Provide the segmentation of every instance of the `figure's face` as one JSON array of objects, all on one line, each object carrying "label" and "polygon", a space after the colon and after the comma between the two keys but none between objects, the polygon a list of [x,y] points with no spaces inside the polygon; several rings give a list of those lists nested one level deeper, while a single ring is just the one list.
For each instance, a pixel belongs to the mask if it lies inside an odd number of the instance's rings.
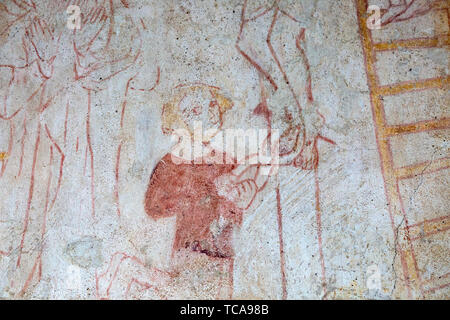
[{"label": "figure's face", "polygon": [[220,94],[218,89],[205,85],[197,85],[189,87],[182,87],[170,102],[164,105],[162,112],[162,130],[164,134],[172,134],[177,129],[187,130],[192,137],[194,136],[194,130],[196,126],[201,127],[203,142],[209,142],[223,128],[223,113],[229,111],[233,106],[231,100]]},{"label": "figure's face", "polygon": [[179,103],[179,110],[183,119],[189,128],[193,129],[195,125],[201,124],[203,130],[220,129],[222,125],[220,117],[219,106],[216,100],[211,92],[207,90],[195,90],[183,96]]}]

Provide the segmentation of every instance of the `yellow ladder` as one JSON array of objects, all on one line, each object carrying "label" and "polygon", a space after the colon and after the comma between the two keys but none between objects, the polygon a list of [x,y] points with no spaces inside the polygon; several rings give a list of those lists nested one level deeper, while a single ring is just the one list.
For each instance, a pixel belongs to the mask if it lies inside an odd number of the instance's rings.
[{"label": "yellow ladder", "polygon": [[[400,191],[398,185],[399,180],[422,175],[439,170],[450,168],[450,158],[446,158],[399,168],[394,167],[389,139],[395,135],[418,133],[427,130],[442,130],[450,128],[450,118],[446,118],[424,121],[403,125],[388,125],[384,115],[383,97],[419,90],[449,87],[450,77],[448,76],[383,86],[379,84],[376,66],[376,53],[381,51],[405,49],[426,48],[448,46],[449,42],[449,34],[423,39],[416,39],[400,40],[383,43],[374,43],[371,32],[366,23],[368,4],[368,0],[356,0],[359,28],[363,49],[375,129],[378,149],[380,156],[382,170],[392,226],[394,232],[397,257],[401,258],[395,264],[395,271],[397,275],[402,274],[401,288],[397,288],[398,292],[406,292],[409,298],[426,298],[429,293],[448,286],[449,284],[433,286],[432,280],[422,281],[415,257],[414,252],[413,242],[419,238],[418,234],[423,230],[429,230],[430,233],[448,230],[450,226],[450,216],[426,221],[413,225],[399,226],[407,220],[407,216],[403,206]],[[437,8],[449,11],[448,7]],[[449,274],[442,276],[449,279]],[[401,223],[397,223],[402,217]]]}]

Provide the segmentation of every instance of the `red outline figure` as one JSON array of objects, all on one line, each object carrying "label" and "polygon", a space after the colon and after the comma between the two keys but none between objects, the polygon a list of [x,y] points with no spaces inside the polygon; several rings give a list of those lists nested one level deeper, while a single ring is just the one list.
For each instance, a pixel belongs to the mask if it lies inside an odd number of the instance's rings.
[{"label": "red outline figure", "polygon": [[[11,292],[17,296],[23,296],[29,288],[40,281],[42,272],[42,254],[44,249],[47,219],[58,198],[70,145],[68,127],[71,122],[71,110],[69,101],[63,101],[64,108],[59,108],[60,99],[71,90],[86,93],[82,95],[86,100],[85,109],[84,132],[75,137],[77,150],[84,134],[86,145],[86,164],[90,169],[91,207],[92,217],[95,218],[95,195],[94,150],[92,143],[91,124],[91,114],[93,106],[93,93],[105,89],[109,80],[126,71],[138,74],[133,70],[142,66],[141,55],[142,42],[141,29],[146,29],[142,19],[138,25],[123,9],[128,28],[126,33],[119,36],[114,33],[115,24],[115,13],[118,8],[128,9],[131,5],[129,1],[107,0],[75,0],[71,4],[79,6],[81,10],[81,29],[71,31],[64,25],[52,25],[44,18],[50,14],[66,17],[67,2],[49,0],[36,3],[32,0],[13,1],[0,5],[0,17],[5,18],[6,23],[0,26],[0,36],[7,36],[14,26],[23,31],[19,51],[20,55],[9,61],[7,56],[0,64],[1,79],[8,79],[7,84],[1,88],[0,122],[9,125],[8,156],[1,164],[0,179],[6,174],[29,179],[28,198],[25,204],[23,228],[18,254],[16,274],[12,277]],[[64,125],[60,127],[54,126],[52,122],[47,120],[47,115],[62,112],[64,116]],[[150,90],[145,88],[136,88],[127,84],[121,117],[122,124],[128,90],[143,92]],[[17,156],[18,172],[8,171],[8,163]],[[40,230],[41,238],[40,243],[36,244],[32,238],[35,229]],[[24,153],[30,143],[34,152]],[[118,44],[125,42],[129,45],[122,50]],[[36,190],[44,190],[42,200]],[[66,50],[63,57],[60,52],[63,45]],[[26,249],[37,245],[39,250]],[[37,176],[46,178],[42,182]],[[71,64],[73,73],[68,72]],[[84,113],[80,109],[76,113]],[[158,67],[158,81],[160,72]]]},{"label": "red outline figure", "polygon": [[[235,184],[234,188],[236,197],[244,197],[244,201],[238,202],[224,196],[220,191],[220,186],[224,187],[227,183],[220,180],[231,175],[236,175],[234,171],[239,167],[225,160],[225,164],[211,163],[205,157],[198,165],[195,159],[189,163],[177,164],[173,162],[174,155],[168,154],[158,163],[152,174],[146,195],[145,208],[148,215],[155,220],[176,215],[176,230],[172,253],[172,260],[175,265],[182,265],[185,259],[195,261],[204,255],[210,263],[217,265],[228,275],[228,279],[218,291],[228,290],[228,297],[232,297],[234,253],[231,243],[233,225],[241,225],[243,209],[249,206],[257,191],[257,186],[246,179]],[[197,117],[201,119],[203,113],[208,111],[208,122],[219,131],[223,125],[223,115],[234,105],[221,94],[218,88],[205,85],[178,86],[178,95],[163,107],[163,132],[169,134],[179,126],[190,131],[192,138],[193,134],[192,128],[186,120]],[[188,97],[198,94],[210,101],[207,105],[184,110],[183,101],[189,101]],[[213,150],[214,158],[227,159],[227,155],[221,150]],[[210,141],[204,141],[206,147]]]},{"label": "red outline figure", "polygon": [[[257,193],[265,187],[267,180],[260,177],[260,167],[256,165],[250,166],[234,164],[223,151],[214,149],[210,143],[213,136],[203,135],[203,147],[208,149],[208,155],[204,151],[202,160],[195,159],[191,161],[175,161],[176,155],[170,153],[163,157],[153,170],[145,198],[145,212],[154,220],[176,216],[175,236],[171,256],[172,279],[177,278],[177,274],[182,273],[185,266],[201,264],[207,266],[207,273],[215,270],[223,275],[213,281],[219,280],[216,298],[231,298],[233,289],[233,275],[234,251],[231,243],[233,227],[241,224],[243,211],[251,205]],[[225,113],[233,107],[233,103],[221,93],[219,88],[203,84],[179,85],[174,89],[176,93],[172,99],[164,105],[162,112],[162,131],[166,134],[174,134],[176,129],[185,129],[190,137],[194,136],[192,121],[206,119],[207,126],[214,129],[216,134],[220,131],[223,125]],[[124,269],[119,274],[128,272]],[[156,289],[158,284],[152,284]],[[113,278],[109,287],[114,283]],[[147,283],[152,283],[150,278]]]},{"label": "red outline figure", "polygon": [[[320,259],[321,257],[323,295],[326,296],[325,267],[322,249],[320,198],[318,174],[319,155],[317,148],[317,143],[319,139],[335,145],[331,140],[322,136],[320,132],[325,120],[318,110],[312,94],[312,80],[309,62],[304,48],[305,40],[305,29],[299,27],[299,33],[283,41],[281,37],[274,38],[275,31],[280,25],[292,23],[296,24],[300,22],[289,9],[284,0],[270,0],[262,1],[244,0],[241,16],[241,25],[236,47],[241,54],[258,72],[261,78],[267,81],[270,85],[268,91],[261,80],[261,101],[253,113],[264,116],[270,130],[275,123],[281,124],[273,121],[276,113],[285,112],[284,120],[289,126],[281,133],[280,146],[281,165],[291,165],[307,170],[314,170],[316,188],[315,195]],[[282,221],[282,206],[280,198],[280,190],[277,186],[278,228],[280,248],[282,295],[283,300],[287,298],[286,278]],[[292,70],[293,63],[287,62],[285,57],[292,52],[286,52],[288,46],[296,47],[297,53],[302,62],[302,72],[297,69]],[[297,110],[288,110],[276,96],[278,91],[289,92]],[[267,35],[265,41],[259,41],[253,36],[251,24],[257,24],[256,32],[261,32],[261,28],[266,28]],[[303,74],[307,76],[304,85],[298,85],[298,79]],[[278,102],[268,103],[269,98]],[[290,41],[289,45],[286,41]]]}]

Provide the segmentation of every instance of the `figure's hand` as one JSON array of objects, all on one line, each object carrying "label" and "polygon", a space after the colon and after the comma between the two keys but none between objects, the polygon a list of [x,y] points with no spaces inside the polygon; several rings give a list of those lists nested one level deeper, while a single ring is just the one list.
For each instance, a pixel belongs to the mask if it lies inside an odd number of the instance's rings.
[{"label": "figure's hand", "polygon": [[223,175],[215,180],[216,187],[219,195],[227,199],[235,204],[237,208],[243,209],[247,209],[252,202],[258,191],[258,188],[255,181],[252,179],[248,179],[237,182],[236,180],[236,176],[232,175]]},{"label": "figure's hand", "polygon": [[294,159],[294,166],[300,168],[304,170],[313,170],[317,168],[319,160],[319,157],[317,147],[317,137],[312,141],[310,140],[305,142],[305,143],[301,150],[299,155]]},{"label": "figure's hand", "polygon": [[313,102],[309,102],[306,107],[302,111],[304,122],[303,144],[298,155],[294,160],[294,166],[299,167],[305,170],[311,170],[316,169],[318,165],[319,157],[317,147],[317,141],[325,122],[324,118],[318,110],[318,106]]}]

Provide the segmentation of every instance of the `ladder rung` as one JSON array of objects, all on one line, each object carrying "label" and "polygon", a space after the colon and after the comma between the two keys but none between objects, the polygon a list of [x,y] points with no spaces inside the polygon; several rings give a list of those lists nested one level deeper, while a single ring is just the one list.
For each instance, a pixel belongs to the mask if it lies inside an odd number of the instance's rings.
[{"label": "ladder rung", "polygon": [[380,86],[374,89],[375,94],[384,96],[400,94],[418,90],[438,88],[442,88],[450,83],[450,77],[449,76],[445,77],[428,79],[420,81],[414,81],[383,86]]},{"label": "ladder rung", "polygon": [[403,167],[395,169],[395,174],[398,179],[407,179],[441,170],[450,168],[450,157],[448,158],[444,158],[431,161],[410,166]]},{"label": "ladder rung", "polygon": [[424,280],[422,281],[422,285],[425,293],[432,293],[439,290],[443,289],[449,286],[450,284],[450,273],[446,273],[446,274],[439,276],[434,276],[433,278]]},{"label": "ladder rung", "polygon": [[447,35],[444,39],[438,37],[428,38],[423,38],[403,40],[395,41],[388,43],[375,43],[373,48],[377,51],[383,51],[396,50],[406,48],[404,49],[412,48],[410,49],[419,48],[428,48],[444,46],[449,45],[449,39]]},{"label": "ladder rung", "polygon": [[408,226],[409,233],[411,241],[413,241],[436,234],[436,233],[443,232],[450,229],[450,216],[446,216],[444,217],[436,218],[431,220],[427,220],[420,223],[414,225]]},{"label": "ladder rung", "polygon": [[410,124],[391,126],[386,127],[383,132],[385,137],[394,136],[400,134],[416,133],[433,130],[440,130],[450,128],[450,118],[442,118],[444,119],[424,121]]}]

